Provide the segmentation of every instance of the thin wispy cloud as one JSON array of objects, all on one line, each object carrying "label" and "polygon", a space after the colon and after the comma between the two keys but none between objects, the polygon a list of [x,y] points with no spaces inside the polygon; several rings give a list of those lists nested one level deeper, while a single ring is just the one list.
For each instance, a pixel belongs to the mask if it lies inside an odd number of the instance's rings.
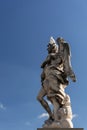
[{"label": "thin wispy cloud", "polygon": [[[49,117],[48,113],[43,113],[37,117],[40,119],[43,118],[48,118]],[[49,106],[52,106],[52,103],[48,100],[45,101],[47,102]]]},{"label": "thin wispy cloud", "polygon": [[47,117],[49,117],[48,113],[43,113],[37,117],[39,118],[39,119]]},{"label": "thin wispy cloud", "polygon": [[[39,118],[39,119],[47,117],[49,117],[48,113],[43,113],[37,117]],[[72,117],[73,118],[77,118],[79,116],[77,114],[73,114]]]},{"label": "thin wispy cloud", "polygon": [[77,114],[73,114],[72,117],[73,119],[78,117],[78,115]]},{"label": "thin wispy cloud", "polygon": [[6,108],[1,102],[0,105],[0,110],[6,110]]}]

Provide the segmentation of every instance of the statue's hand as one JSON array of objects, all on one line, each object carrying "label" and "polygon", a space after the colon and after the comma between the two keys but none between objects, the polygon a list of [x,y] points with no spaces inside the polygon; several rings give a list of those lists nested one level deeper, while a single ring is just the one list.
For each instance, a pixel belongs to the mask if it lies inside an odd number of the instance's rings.
[{"label": "statue's hand", "polygon": [[76,82],[76,79],[71,80],[74,82]]},{"label": "statue's hand", "polygon": [[43,68],[43,64],[42,63],[41,68]]},{"label": "statue's hand", "polygon": [[76,78],[75,75],[70,75],[70,79],[71,78],[73,82],[76,82]]},{"label": "statue's hand", "polygon": [[45,67],[45,63],[44,61],[41,65],[41,68],[44,68]]},{"label": "statue's hand", "polygon": [[67,72],[66,71],[66,75],[71,78],[72,81],[75,82],[76,82],[76,78],[75,73],[71,70]]}]

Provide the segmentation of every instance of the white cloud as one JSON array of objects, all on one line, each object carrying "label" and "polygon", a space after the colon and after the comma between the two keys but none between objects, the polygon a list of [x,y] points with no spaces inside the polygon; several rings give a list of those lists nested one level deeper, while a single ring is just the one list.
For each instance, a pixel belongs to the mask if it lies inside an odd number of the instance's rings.
[{"label": "white cloud", "polygon": [[77,114],[73,114],[72,117],[73,118],[75,118],[79,116]]},{"label": "white cloud", "polygon": [[1,102],[0,105],[0,110],[5,110],[6,108]]},{"label": "white cloud", "polygon": [[[49,117],[48,113],[43,113],[37,117],[39,118],[39,119],[47,117]],[[79,116],[77,114],[73,114],[72,118],[77,118]]]},{"label": "white cloud", "polygon": [[46,100],[49,106],[51,106],[53,104],[48,100]]},{"label": "white cloud", "polygon": [[40,119],[45,117],[49,117],[48,113],[43,113],[37,117]]}]

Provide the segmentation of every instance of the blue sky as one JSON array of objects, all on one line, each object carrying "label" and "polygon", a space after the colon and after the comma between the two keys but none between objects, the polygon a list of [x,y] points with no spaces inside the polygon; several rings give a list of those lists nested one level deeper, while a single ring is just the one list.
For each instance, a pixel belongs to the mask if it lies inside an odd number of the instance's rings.
[{"label": "blue sky", "polygon": [[77,77],[77,82],[73,84],[70,80],[70,84],[65,91],[70,95],[72,104],[72,108],[74,116],[73,121],[74,127],[79,128],[83,128],[87,129],[87,118],[86,114],[87,108],[87,100],[86,102],[87,95],[86,90],[87,92],[87,78],[86,80],[87,68],[86,70],[87,62],[86,58],[87,56],[87,1],[85,0],[27,0],[0,0],[0,130],[34,130],[42,126],[43,122],[47,117],[46,116],[45,111],[36,99],[37,94],[41,87],[40,78],[41,70],[40,66],[43,61],[47,55],[46,48],[50,38],[52,35],[55,39],[60,36],[64,37],[64,39],[70,43],[72,55],[72,65]]}]

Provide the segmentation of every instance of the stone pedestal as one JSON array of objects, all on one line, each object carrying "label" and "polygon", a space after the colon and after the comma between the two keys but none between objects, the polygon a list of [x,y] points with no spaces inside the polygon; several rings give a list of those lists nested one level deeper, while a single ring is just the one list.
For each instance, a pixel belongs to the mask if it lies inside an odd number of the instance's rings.
[{"label": "stone pedestal", "polygon": [[37,130],[85,130],[82,128],[37,128]]}]

